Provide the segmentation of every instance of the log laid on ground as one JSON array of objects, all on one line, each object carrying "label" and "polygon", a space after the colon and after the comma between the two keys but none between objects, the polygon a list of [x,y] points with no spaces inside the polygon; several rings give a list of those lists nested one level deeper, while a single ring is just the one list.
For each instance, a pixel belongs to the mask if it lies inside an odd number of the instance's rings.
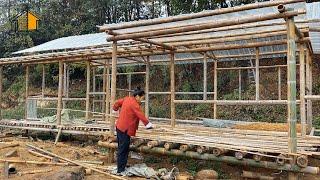
[{"label": "log laid on ground", "polygon": [[14,143],[12,144],[8,144],[0,147],[0,150],[3,149],[11,147],[14,147],[19,146],[19,143]]},{"label": "log laid on ground", "polygon": [[[142,147],[136,148],[131,147],[131,150],[143,152],[148,153],[154,153],[172,156],[180,156],[192,158],[196,159],[209,160],[221,162],[224,162],[232,164],[250,166],[258,168],[265,168],[279,170],[295,172],[299,172],[311,174],[319,174],[320,170],[319,171],[319,167],[315,167],[309,166],[305,168],[302,168],[296,165],[286,164],[281,166],[276,163],[267,161],[256,162],[255,160],[249,159],[244,158],[244,159],[240,161],[234,157],[226,156],[221,156],[217,157],[211,154],[206,153],[202,154],[196,153],[198,152],[188,151],[184,152],[175,149],[168,151],[163,148],[161,148],[155,147],[151,149],[145,146],[140,146]],[[106,143],[99,141],[97,145],[109,148],[117,148],[117,144],[115,143]]]},{"label": "log laid on ground", "polygon": [[228,152],[228,150],[227,149],[217,148],[213,148],[212,153],[214,154],[212,155],[218,156],[222,155]]},{"label": "log laid on ground", "polygon": [[297,157],[297,165],[304,168],[305,167],[307,167],[308,163],[308,157],[304,155],[301,155]]},{"label": "log laid on ground", "polygon": [[27,144],[28,147],[38,151],[44,153],[48,155],[53,156],[68,162],[74,164],[88,169],[92,169],[93,171],[98,172],[105,175],[112,177],[112,178],[125,180],[126,179],[118,176],[116,176],[111,174],[100,170],[92,167],[88,165],[73,161],[63,157],[50,152],[34,146],[30,144]]},{"label": "log laid on ground", "polygon": [[4,159],[0,159],[0,162],[18,163],[32,164],[43,165],[48,165],[63,166],[69,166],[72,164],[68,163],[62,163],[46,162],[33,161],[17,160],[12,160]]},{"label": "log laid on ground", "polygon": [[[38,157],[42,157],[50,160],[54,162],[60,162],[59,161],[59,160],[57,161],[52,157],[47,155],[42,154],[30,149],[29,148],[28,152],[33,155]],[[66,161],[60,160],[61,161],[61,162],[66,163]]]},{"label": "log laid on ground", "polygon": [[164,144],[164,148],[167,150],[175,149],[179,147],[180,145],[178,143],[174,143],[168,142]]},{"label": "log laid on ground", "polygon": [[9,162],[5,162],[4,164],[4,168],[3,173],[5,178],[8,179],[9,177],[9,171],[8,170],[9,166]]},{"label": "log laid on ground", "polygon": [[244,178],[258,179],[263,180],[274,180],[275,178],[270,176],[262,175],[261,173],[248,171],[243,171],[241,176]]},{"label": "log laid on ground", "polygon": [[45,173],[53,171],[53,169],[42,169],[38,170],[34,170],[21,172],[16,173],[20,176],[28,174],[34,174],[41,173]]},{"label": "log laid on ground", "polygon": [[6,157],[17,157],[18,155],[17,150],[15,149],[13,150],[12,150],[6,153],[5,156]]},{"label": "log laid on ground", "polygon": [[234,154],[236,159],[241,160],[245,157],[247,153],[246,152],[242,152],[239,151],[235,152],[235,154]]}]

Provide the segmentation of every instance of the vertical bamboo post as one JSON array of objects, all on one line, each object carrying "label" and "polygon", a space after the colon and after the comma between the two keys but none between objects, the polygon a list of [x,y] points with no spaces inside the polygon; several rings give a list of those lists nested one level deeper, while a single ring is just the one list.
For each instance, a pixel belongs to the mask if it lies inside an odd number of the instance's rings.
[{"label": "vertical bamboo post", "polygon": [[45,95],[45,64],[42,64],[42,97],[46,96]]},{"label": "vertical bamboo post", "polygon": [[[67,85],[67,64],[65,63],[63,63],[63,97],[66,97]],[[67,108],[66,107],[66,101],[61,102],[63,103],[63,109]]]},{"label": "vertical bamboo post", "polygon": [[299,56],[300,66],[300,87],[300,109],[301,127],[301,135],[304,136],[306,135],[306,117],[305,100],[305,48],[304,44],[300,44],[299,47],[299,52],[300,52]]},{"label": "vertical bamboo post", "polygon": [[218,91],[217,90],[218,81],[217,80],[217,72],[218,74],[217,68],[218,64],[216,59],[214,62],[214,102],[215,100],[214,107],[214,119],[217,119],[217,103],[216,103]]},{"label": "vertical bamboo post", "polygon": [[105,114],[107,113],[106,108],[106,95],[107,97],[106,92],[107,94],[106,88],[107,84],[106,86],[107,81],[106,83],[107,77],[106,79],[107,63],[107,59],[106,61],[105,59],[103,68],[102,81],[103,85],[102,86],[103,90],[102,88],[102,92],[104,92],[103,96],[102,97],[101,109],[102,113],[104,113],[102,117],[102,121],[103,119],[105,122],[106,118]]},{"label": "vertical bamboo post", "polygon": [[150,75],[150,58],[148,55],[147,57],[146,69],[145,80],[145,115],[148,119],[149,117],[149,91]]},{"label": "vertical bamboo post", "polygon": [[256,84],[256,100],[259,100],[260,98],[260,78],[259,73],[260,75],[259,68],[259,49],[258,46],[255,50],[256,52],[255,67],[256,79],[255,84],[256,82],[255,86]]},{"label": "vertical bamboo post", "polygon": [[27,121],[28,117],[28,102],[29,86],[29,65],[26,66],[25,79],[25,118]]},{"label": "vertical bamboo post", "polygon": [[[289,129],[288,136],[289,134],[288,141],[288,149],[289,153],[296,153],[297,151],[297,142],[296,135],[297,137],[296,128],[297,111],[296,108],[296,53],[295,32],[295,26],[293,17],[291,17],[287,19],[287,69],[287,91],[288,113],[288,125]],[[289,177],[288,175],[289,180],[293,180],[297,179],[297,174],[295,173],[289,173]]]},{"label": "vertical bamboo post", "polygon": [[61,61],[59,61],[59,76],[58,89],[58,93],[57,110],[57,125],[61,125],[61,119],[62,103],[63,87],[63,62]]},{"label": "vertical bamboo post", "polygon": [[207,100],[207,56],[208,55],[204,54],[203,69],[203,100]]},{"label": "vertical bamboo post", "polygon": [[[312,95],[312,59],[309,51],[306,51],[307,54],[306,55],[307,60],[306,65],[306,79],[307,93],[308,95]],[[311,100],[307,100],[307,120],[308,132],[311,131],[312,125],[312,102]]]},{"label": "vertical bamboo post", "polygon": [[[92,92],[96,92],[96,68],[94,67],[90,68],[92,69]],[[94,113],[95,111],[95,103],[94,99],[97,97],[94,95],[93,95],[92,110]],[[99,92],[99,87],[98,90]]]},{"label": "vertical bamboo post", "polygon": [[86,61],[86,106],[85,119],[87,119],[87,121],[90,117],[90,112],[89,114],[90,108],[90,95],[89,97],[90,89],[90,76],[91,74],[90,61]]},{"label": "vertical bamboo post", "polygon": [[131,96],[132,84],[132,74],[128,74],[128,88],[129,90],[128,95]]},{"label": "vertical bamboo post", "polygon": [[239,84],[239,91],[238,89],[239,92],[238,99],[241,100],[241,95],[242,87],[240,86],[242,86],[241,82],[242,80],[241,73],[241,69],[238,70]]},{"label": "vertical bamboo post", "polygon": [[175,56],[174,52],[171,52],[170,57],[170,91],[171,99],[170,97],[171,104],[170,102],[171,106],[170,104],[171,110],[171,126],[174,127],[175,127],[175,117],[176,119],[175,112],[175,102],[174,104],[175,96],[175,64],[174,57],[175,59],[174,55]]},{"label": "vertical bamboo post", "polygon": [[281,100],[281,67],[278,67],[278,100]]},{"label": "vertical bamboo post", "polygon": [[0,120],[2,120],[2,107],[3,109],[2,104],[3,90],[3,67],[1,64],[0,69]]},{"label": "vertical bamboo post", "polygon": [[[116,100],[116,87],[117,69],[117,42],[115,41],[113,41],[112,48],[113,46],[112,53],[112,60],[111,77],[111,93],[110,108],[111,113],[112,111],[112,107],[114,104]],[[111,117],[110,130],[111,135],[113,136],[115,131],[115,117]]]},{"label": "vertical bamboo post", "polygon": [[106,64],[107,62],[106,77],[106,90],[105,88],[106,94],[105,109],[107,116],[106,115],[106,120],[109,121],[109,116],[108,116],[110,113],[110,75],[109,77],[110,71],[110,64],[108,59],[107,61]]}]

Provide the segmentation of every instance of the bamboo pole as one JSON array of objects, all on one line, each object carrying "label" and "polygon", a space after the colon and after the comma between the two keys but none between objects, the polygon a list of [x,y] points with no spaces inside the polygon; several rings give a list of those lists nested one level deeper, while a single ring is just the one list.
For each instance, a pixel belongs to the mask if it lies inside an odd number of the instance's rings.
[{"label": "bamboo pole", "polygon": [[57,111],[57,125],[61,125],[61,119],[62,103],[62,99],[63,83],[63,62],[61,61],[59,61],[59,75],[58,90],[58,94]]},{"label": "bamboo pole", "polygon": [[[207,101],[201,100],[175,100],[174,103],[181,104],[189,104],[187,103],[195,104],[199,104],[203,103],[203,104],[207,103],[207,104],[226,105],[284,105],[288,103],[288,101],[286,100],[205,100]],[[296,103],[299,104],[301,100],[297,100]]]},{"label": "bamboo pole", "polygon": [[46,96],[45,95],[45,64],[42,64],[42,97]]},{"label": "bamboo pole", "polygon": [[90,117],[90,111],[89,113],[90,107],[90,98],[89,94],[90,90],[90,80],[91,72],[90,61],[86,61],[86,109],[85,118],[87,121]]},{"label": "bamboo pole", "polygon": [[175,98],[175,65],[174,56],[175,56],[174,52],[171,52],[170,57],[170,90],[171,96],[170,100],[171,118],[171,126],[174,127],[175,127],[176,122],[175,121],[176,118],[175,113],[175,102],[174,104]]},{"label": "bamboo pole", "polygon": [[241,85],[242,87],[241,83],[242,79],[241,75],[241,71],[239,68],[238,72],[238,76],[239,80],[238,79],[239,83],[239,87],[238,91],[239,95],[238,94],[238,99],[241,100],[241,93],[242,89]]},{"label": "bamboo pole", "polygon": [[[113,46],[112,53],[112,58],[111,77],[111,84],[110,103],[110,112],[114,111],[111,109],[116,101],[116,97],[117,73],[117,41],[113,41],[112,48]],[[115,132],[115,122],[116,118],[115,117],[111,117],[110,126],[110,135],[113,136],[114,136]],[[109,161],[112,162],[114,161],[114,151],[112,150],[107,154],[109,154],[108,157]],[[114,112],[113,115],[115,115]]]},{"label": "bamboo pole", "polygon": [[243,5],[245,6],[238,6],[230,8],[225,8],[209,11],[202,12],[198,13],[190,14],[182,16],[174,16],[166,18],[161,18],[150,20],[143,20],[131,22],[123,24],[113,24],[105,25],[100,27],[100,31],[122,29],[135,27],[152,25],[166,23],[186,20],[193,19],[210,16],[229,13],[242,11],[266,7],[276,6],[281,4],[285,5],[286,4],[296,3],[299,2],[303,2],[303,0],[284,0],[280,1],[275,1],[258,3]]},{"label": "bamboo pole", "polygon": [[255,49],[256,53],[255,66],[256,79],[255,83],[256,89],[256,97],[255,95],[256,100],[259,100],[260,98],[260,79],[259,64],[259,48],[257,48]]},{"label": "bamboo pole", "polygon": [[2,111],[3,107],[2,106],[3,92],[3,66],[0,66],[0,120],[2,120]]},{"label": "bamboo pole", "polygon": [[[106,99],[105,104],[106,102],[105,108],[106,114],[110,114],[110,88],[111,88],[110,83],[110,75],[109,77],[110,71],[110,64],[109,60],[107,60],[107,64],[106,81],[107,81],[106,88]],[[109,116],[106,116],[106,120],[109,121]]]},{"label": "bamboo pole", "polygon": [[128,77],[128,95],[131,96],[132,84],[132,75],[130,74],[129,73],[127,79]]},{"label": "bamboo pole", "polygon": [[[63,63],[63,72],[64,70],[63,75],[63,97],[66,97],[67,85],[67,64],[65,63]],[[65,109],[66,107],[66,103],[64,100],[63,103],[62,108]]]},{"label": "bamboo pole", "polygon": [[57,155],[53,153],[42,149],[29,144],[27,144],[28,147],[38,151],[42,153],[44,153],[51,156],[56,157],[60,159],[68,162],[69,163],[74,164],[78,166],[84,167],[85,168],[90,169],[94,171],[111,177],[117,179],[125,180],[126,179],[115,175],[113,175],[108,173],[95,168],[89,165],[75,161],[70,160],[61,156]]},{"label": "bamboo pole", "polygon": [[[214,61],[214,101],[217,101],[217,97],[218,91],[217,87],[218,83],[217,75],[218,71],[217,70],[218,66],[217,68],[218,64],[217,61]],[[214,109],[213,107],[214,113],[214,119],[217,119],[217,103],[214,103]]]},{"label": "bamboo pole", "polygon": [[281,67],[278,67],[278,100],[281,100]]},{"label": "bamboo pole", "polygon": [[[307,57],[306,66],[306,78],[307,94],[308,96],[312,96],[312,59],[311,55],[309,51],[306,51],[306,59]],[[308,99],[307,102],[307,121],[308,131],[309,133],[312,128],[312,103],[311,99]]]},{"label": "bamboo pole", "polygon": [[27,121],[28,117],[28,103],[29,87],[29,67],[27,64],[26,68],[25,77],[25,118]]},{"label": "bamboo pole", "polygon": [[292,11],[281,13],[275,13],[264,15],[245,17],[247,18],[241,18],[229,20],[225,20],[211,23],[196,24],[192,26],[182,27],[184,26],[176,26],[175,28],[164,30],[156,30],[142,33],[126,34],[116,36],[112,36],[107,38],[108,41],[115,41],[129,39],[143,38],[161,35],[171,34],[185,32],[201,30],[213,28],[242,24],[249,23],[264,21],[276,19],[296,16],[300,14],[304,14],[305,12],[304,10],[301,10],[297,11]]},{"label": "bamboo pole", "polygon": [[[96,67],[92,66],[91,65],[92,73],[92,91],[93,93],[96,92]],[[95,102],[94,101],[95,97],[93,97],[92,107],[92,111],[95,111],[96,107],[95,109]]]},{"label": "bamboo pole", "polygon": [[304,51],[305,47],[304,44],[300,44],[299,48],[300,50],[300,58],[299,56],[300,64],[300,74],[299,72],[300,80],[300,108],[301,128],[301,135],[304,136],[306,135],[306,115],[305,98],[305,49]]},{"label": "bamboo pole", "polygon": [[[288,83],[287,90],[288,112],[288,124],[289,130],[288,135],[288,149],[289,153],[296,153],[297,151],[297,141],[296,122],[297,118],[296,101],[296,45],[295,40],[296,36],[295,31],[295,26],[293,17],[286,19],[287,25],[287,32],[288,30],[287,39],[287,52],[288,50],[287,59],[287,65],[288,63],[287,72],[287,85]],[[298,177],[296,173],[289,173],[288,176],[289,180],[294,180],[298,179]]]},{"label": "bamboo pole", "polygon": [[147,57],[146,69],[145,76],[145,115],[148,119],[149,117],[149,95],[150,91],[149,93],[150,76],[150,58],[148,55]]},{"label": "bamboo pole", "polygon": [[207,100],[207,56],[205,53],[203,57],[204,58],[203,61],[203,100]]},{"label": "bamboo pole", "polygon": [[[103,82],[102,90],[105,94],[103,95],[101,105],[101,110],[103,113],[107,113],[106,110],[106,92],[107,94],[106,89],[107,87],[106,83],[107,79],[106,71],[107,73],[107,59],[106,61],[105,59],[103,68],[102,81],[103,81],[102,84]],[[102,118],[105,122],[106,120],[106,116],[104,115],[106,114],[102,115]]]}]

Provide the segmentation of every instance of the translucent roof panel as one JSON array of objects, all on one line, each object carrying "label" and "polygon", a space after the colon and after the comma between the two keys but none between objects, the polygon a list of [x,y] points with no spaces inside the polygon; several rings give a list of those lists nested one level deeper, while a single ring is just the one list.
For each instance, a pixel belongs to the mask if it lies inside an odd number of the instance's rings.
[{"label": "translucent roof panel", "polygon": [[[307,12],[306,15],[308,19],[313,20],[317,19],[318,21],[320,18],[320,2],[316,2],[312,3],[308,3],[306,7],[307,8]],[[313,50],[315,54],[320,54],[320,32],[310,32],[309,35],[311,39],[311,42]],[[310,28],[320,28],[320,22],[316,22],[314,23],[309,23]]]}]

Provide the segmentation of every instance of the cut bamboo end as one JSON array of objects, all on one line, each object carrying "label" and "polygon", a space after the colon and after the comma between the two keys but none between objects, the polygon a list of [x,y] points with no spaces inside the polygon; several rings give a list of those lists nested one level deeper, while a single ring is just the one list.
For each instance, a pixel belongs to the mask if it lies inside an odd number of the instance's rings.
[{"label": "cut bamboo end", "polygon": [[297,165],[303,168],[307,167],[308,163],[308,157],[304,155],[300,155],[302,156],[298,156],[297,159]]},{"label": "cut bamboo end", "polygon": [[200,154],[206,153],[211,149],[209,147],[203,146],[198,146],[197,148],[197,152]]},{"label": "cut bamboo end", "polygon": [[164,144],[164,148],[167,150],[175,149],[179,147],[179,144],[177,143],[172,143],[168,142]]},{"label": "cut bamboo end", "polygon": [[228,152],[228,150],[220,148],[213,148],[212,153],[214,154],[212,155],[218,156],[222,155]]},{"label": "cut bamboo end", "polygon": [[[266,154],[262,152],[259,152],[259,154],[253,154],[253,158],[255,161],[260,162],[262,159],[264,157],[263,154]],[[261,154],[261,155],[260,155]]]},{"label": "cut bamboo end", "polygon": [[237,153],[236,151],[234,155],[236,159],[241,160],[245,157],[247,153],[245,152],[241,152],[237,151]]},{"label": "cut bamboo end", "polygon": [[282,154],[281,154],[277,157],[276,162],[278,165],[284,165],[285,163],[285,159],[288,157],[286,155]]},{"label": "cut bamboo end", "polygon": [[194,145],[190,145],[184,144],[179,146],[181,147],[179,149],[184,152],[186,152],[186,151],[194,149]]},{"label": "cut bamboo end", "polygon": [[138,147],[146,143],[146,140],[142,139],[135,139],[133,142],[133,146],[136,147]]}]

